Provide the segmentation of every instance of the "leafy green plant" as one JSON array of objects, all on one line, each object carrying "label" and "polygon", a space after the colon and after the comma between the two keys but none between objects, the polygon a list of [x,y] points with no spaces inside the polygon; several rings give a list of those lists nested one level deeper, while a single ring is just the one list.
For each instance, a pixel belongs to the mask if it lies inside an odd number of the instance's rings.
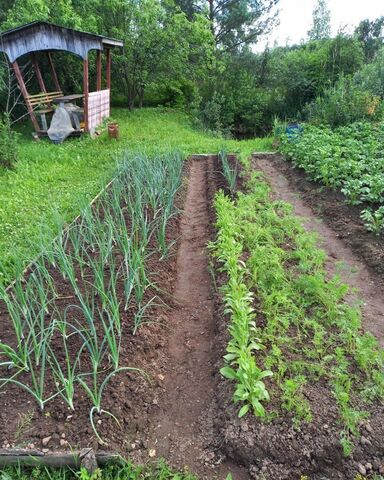
[{"label": "leafy green plant", "polygon": [[361,212],[361,217],[363,221],[364,219],[364,224],[368,231],[370,231],[378,235],[384,230],[384,205],[375,210],[370,209],[366,209]]},{"label": "leafy green plant", "polygon": [[9,114],[5,114],[0,117],[0,167],[5,168],[9,168],[13,167],[18,157],[19,148],[18,141],[18,134],[11,129],[11,124]]},{"label": "leafy green plant", "polygon": [[339,189],[345,196],[347,202],[353,205],[367,204],[370,206],[364,209],[361,215],[367,229],[377,234],[381,232],[383,228],[384,177],[383,172],[382,151],[381,147],[384,136],[384,123],[357,122],[331,131],[329,127],[317,127],[310,125],[305,125],[303,133],[293,143],[285,133],[281,135],[280,149],[288,159],[292,160],[295,166],[304,169],[310,178],[334,189]]}]

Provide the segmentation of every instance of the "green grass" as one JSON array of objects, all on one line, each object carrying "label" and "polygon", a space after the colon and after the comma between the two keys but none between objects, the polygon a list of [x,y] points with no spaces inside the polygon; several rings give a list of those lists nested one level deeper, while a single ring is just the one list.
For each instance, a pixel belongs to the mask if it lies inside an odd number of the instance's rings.
[{"label": "green grass", "polygon": [[108,466],[102,469],[97,470],[93,475],[88,474],[85,470],[75,471],[68,468],[51,469],[41,466],[33,468],[10,467],[0,470],[0,480],[96,480],[198,480],[196,477],[187,472],[182,472],[176,473],[169,468],[164,461],[160,460],[158,464],[143,466],[135,466],[129,462],[121,466]]},{"label": "green grass", "polygon": [[214,153],[224,146],[227,151],[237,151],[243,156],[247,156],[253,151],[271,150],[271,138],[238,141],[216,138],[194,128],[185,114],[173,110],[159,109],[143,109],[132,112],[122,109],[113,110],[113,117],[120,125],[120,141],[109,140],[105,133],[95,140],[86,137],[68,140],[63,145],[55,145],[47,140],[36,142],[32,140],[31,133],[32,129],[29,123],[21,127],[19,140],[20,148],[19,160],[14,170],[3,172],[0,177],[0,278],[7,282],[16,275],[16,263],[26,264],[29,260],[35,257],[39,249],[37,242],[41,235],[41,225],[54,227],[59,212],[64,221],[71,221],[79,212],[79,206],[82,199],[90,199],[97,194],[106,177],[110,176],[115,164],[114,158],[124,150],[144,150],[149,153],[156,151],[161,152],[174,148],[180,149],[187,155],[193,153]]}]

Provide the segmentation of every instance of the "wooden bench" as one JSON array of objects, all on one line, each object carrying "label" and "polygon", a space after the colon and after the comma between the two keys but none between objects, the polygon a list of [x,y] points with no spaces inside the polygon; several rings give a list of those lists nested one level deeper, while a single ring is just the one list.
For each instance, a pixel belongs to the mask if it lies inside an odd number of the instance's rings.
[{"label": "wooden bench", "polygon": [[[28,95],[27,100],[30,106],[34,111],[35,113],[40,114],[43,131],[47,131],[48,129],[46,117],[46,114],[54,112],[52,105],[52,101],[56,98],[63,97],[63,91],[57,91],[55,92],[43,92],[38,94],[32,95]],[[34,109],[39,108],[36,110]]]}]

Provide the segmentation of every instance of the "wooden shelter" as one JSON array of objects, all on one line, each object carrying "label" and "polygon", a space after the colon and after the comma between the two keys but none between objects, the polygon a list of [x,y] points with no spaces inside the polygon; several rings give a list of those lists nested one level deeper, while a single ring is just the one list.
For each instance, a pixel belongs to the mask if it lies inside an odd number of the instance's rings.
[{"label": "wooden shelter", "polygon": [[[14,71],[30,117],[34,127],[38,135],[45,135],[47,131],[46,114],[53,112],[53,103],[63,103],[83,99],[83,129],[77,124],[77,131],[91,131],[102,122],[103,118],[108,117],[110,113],[111,63],[111,48],[124,46],[121,41],[90,33],[75,30],[40,21],[36,21],[5,32],[0,35],[0,52],[5,52]],[[83,93],[79,95],[63,95],[59,80],[55,68],[52,55],[53,51],[61,51],[70,52],[80,57],[83,62]],[[40,90],[39,94],[29,95],[24,79],[22,69],[19,65],[18,58],[29,54]],[[49,92],[46,87],[41,69],[38,62],[38,51],[46,55],[53,82],[55,86],[55,91]],[[89,92],[88,56],[91,50],[97,50],[96,65],[96,91]],[[106,85],[102,90],[102,55],[104,51],[106,56]]]}]

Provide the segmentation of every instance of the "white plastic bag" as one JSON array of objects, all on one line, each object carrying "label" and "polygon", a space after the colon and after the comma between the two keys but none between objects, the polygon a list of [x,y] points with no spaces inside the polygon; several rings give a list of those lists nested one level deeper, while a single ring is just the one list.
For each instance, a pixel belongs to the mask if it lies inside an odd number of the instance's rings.
[{"label": "white plastic bag", "polygon": [[47,132],[50,139],[55,143],[62,143],[74,130],[71,120],[70,115],[64,107],[58,106],[55,111],[52,119],[50,127]]}]

